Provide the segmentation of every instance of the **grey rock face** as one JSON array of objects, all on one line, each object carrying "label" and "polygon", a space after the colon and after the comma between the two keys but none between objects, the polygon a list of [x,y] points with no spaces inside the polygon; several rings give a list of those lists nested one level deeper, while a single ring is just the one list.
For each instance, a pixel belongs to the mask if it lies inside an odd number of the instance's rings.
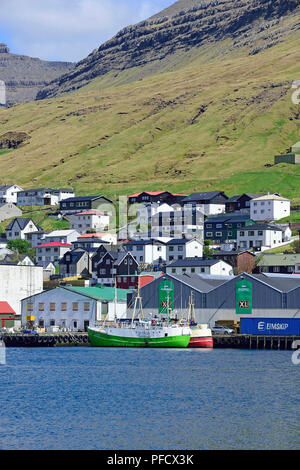
[{"label": "grey rock face", "polygon": [[15,54],[11,54],[9,48],[1,42],[0,47],[0,80],[5,83],[6,93],[6,105],[9,106],[34,100],[38,91],[50,82],[73,68],[74,64],[66,62],[53,62],[43,61],[39,59]]},{"label": "grey rock face", "polygon": [[150,18],[136,25],[125,28],[110,40],[103,44],[85,59],[76,64],[75,68],[52,82],[38,93],[37,98],[41,99],[55,96],[82,87],[95,78],[111,71],[119,71],[136,67],[142,67],[157,71],[161,63],[176,54],[211,43],[216,43],[229,38],[233,41],[233,47],[238,48],[246,46],[250,47],[249,54],[253,55],[275,45],[291,32],[300,29],[300,21],[291,21],[289,27],[280,27],[284,18],[297,16],[300,12],[299,0],[179,0],[175,4]]}]

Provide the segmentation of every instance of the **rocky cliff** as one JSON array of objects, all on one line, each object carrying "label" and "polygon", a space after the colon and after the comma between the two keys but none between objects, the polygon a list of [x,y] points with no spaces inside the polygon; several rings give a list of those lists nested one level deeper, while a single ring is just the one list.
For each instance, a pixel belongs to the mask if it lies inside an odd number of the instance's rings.
[{"label": "rocky cliff", "polygon": [[11,53],[7,45],[0,43],[0,80],[5,82],[6,94],[6,105],[9,106],[34,100],[38,91],[54,79],[72,69],[73,64],[66,62],[59,62],[43,61],[39,59]]},{"label": "rocky cliff", "polygon": [[117,35],[94,51],[85,59],[76,64],[75,68],[52,82],[38,93],[37,98],[41,99],[55,96],[82,87],[95,78],[113,71],[117,72],[127,69],[137,68],[137,74],[132,74],[132,80],[154,73],[159,72],[161,67],[169,61],[180,61],[184,52],[192,50],[196,51],[207,45],[220,42],[229,39],[227,51],[222,50],[222,54],[234,49],[246,47],[247,54],[254,55],[277,44],[290,34],[300,28],[299,14],[300,10],[299,0],[179,0],[175,4],[150,18],[136,25],[127,27],[121,31]]}]

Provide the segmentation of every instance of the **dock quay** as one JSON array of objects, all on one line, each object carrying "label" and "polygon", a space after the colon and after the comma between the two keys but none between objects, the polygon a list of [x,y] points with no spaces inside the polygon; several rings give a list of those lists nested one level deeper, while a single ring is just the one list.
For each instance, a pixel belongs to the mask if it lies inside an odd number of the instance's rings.
[{"label": "dock quay", "polygon": [[254,349],[277,350],[293,350],[293,343],[298,340],[300,345],[300,336],[289,336],[259,335],[246,335],[236,334],[234,335],[214,335],[213,338],[214,348],[224,348],[247,349]]},{"label": "dock quay", "polygon": [[[219,349],[231,348],[232,349],[247,349],[284,350],[293,350],[293,344],[298,340],[300,345],[300,336],[287,336],[247,335],[235,334],[233,335],[213,335],[214,348]],[[89,339],[87,333],[81,333],[74,332],[70,333],[43,333],[36,335],[31,335],[19,333],[11,334],[3,334],[2,337],[6,347],[62,347],[89,346]]]},{"label": "dock quay", "polygon": [[50,347],[83,346],[87,346],[89,343],[89,341],[87,333],[77,333],[73,332],[71,333],[41,333],[37,335],[31,334],[24,334],[20,333],[12,334],[2,334],[2,339],[6,347]]}]

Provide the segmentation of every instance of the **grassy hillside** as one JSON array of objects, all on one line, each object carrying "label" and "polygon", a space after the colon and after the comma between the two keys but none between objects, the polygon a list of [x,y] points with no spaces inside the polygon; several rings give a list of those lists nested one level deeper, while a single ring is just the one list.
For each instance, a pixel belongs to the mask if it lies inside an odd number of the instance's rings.
[{"label": "grassy hillside", "polygon": [[273,166],[274,154],[284,151],[300,138],[300,107],[291,103],[291,82],[300,78],[299,49],[299,31],[287,41],[253,56],[246,55],[241,50],[222,56],[222,49],[230,50],[228,42],[203,48],[197,53],[193,51],[186,55],[180,66],[170,65],[164,72],[124,85],[130,74],[137,74],[137,69],[124,71],[118,75],[111,73],[79,90],[54,99],[30,103],[0,110],[0,136],[9,131],[27,132],[32,138],[23,147],[0,155],[1,183],[16,183],[25,188],[38,186],[73,187],[80,194],[103,194],[110,196],[145,190],[170,190],[186,193],[223,188],[229,196],[246,191],[257,192],[278,191],[295,201],[300,199],[300,166],[284,164]]}]

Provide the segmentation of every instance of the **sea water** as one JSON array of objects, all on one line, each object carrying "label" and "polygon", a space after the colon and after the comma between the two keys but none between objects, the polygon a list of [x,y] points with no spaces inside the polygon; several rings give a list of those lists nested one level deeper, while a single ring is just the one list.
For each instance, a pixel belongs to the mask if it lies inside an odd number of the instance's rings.
[{"label": "sea water", "polygon": [[124,349],[80,347],[74,348],[41,348],[37,349],[7,348],[5,364],[0,364],[0,449],[40,449],[159,450],[264,449],[299,449],[299,380],[300,366],[292,363],[292,351],[269,351],[217,349],[208,351],[195,349]]}]

